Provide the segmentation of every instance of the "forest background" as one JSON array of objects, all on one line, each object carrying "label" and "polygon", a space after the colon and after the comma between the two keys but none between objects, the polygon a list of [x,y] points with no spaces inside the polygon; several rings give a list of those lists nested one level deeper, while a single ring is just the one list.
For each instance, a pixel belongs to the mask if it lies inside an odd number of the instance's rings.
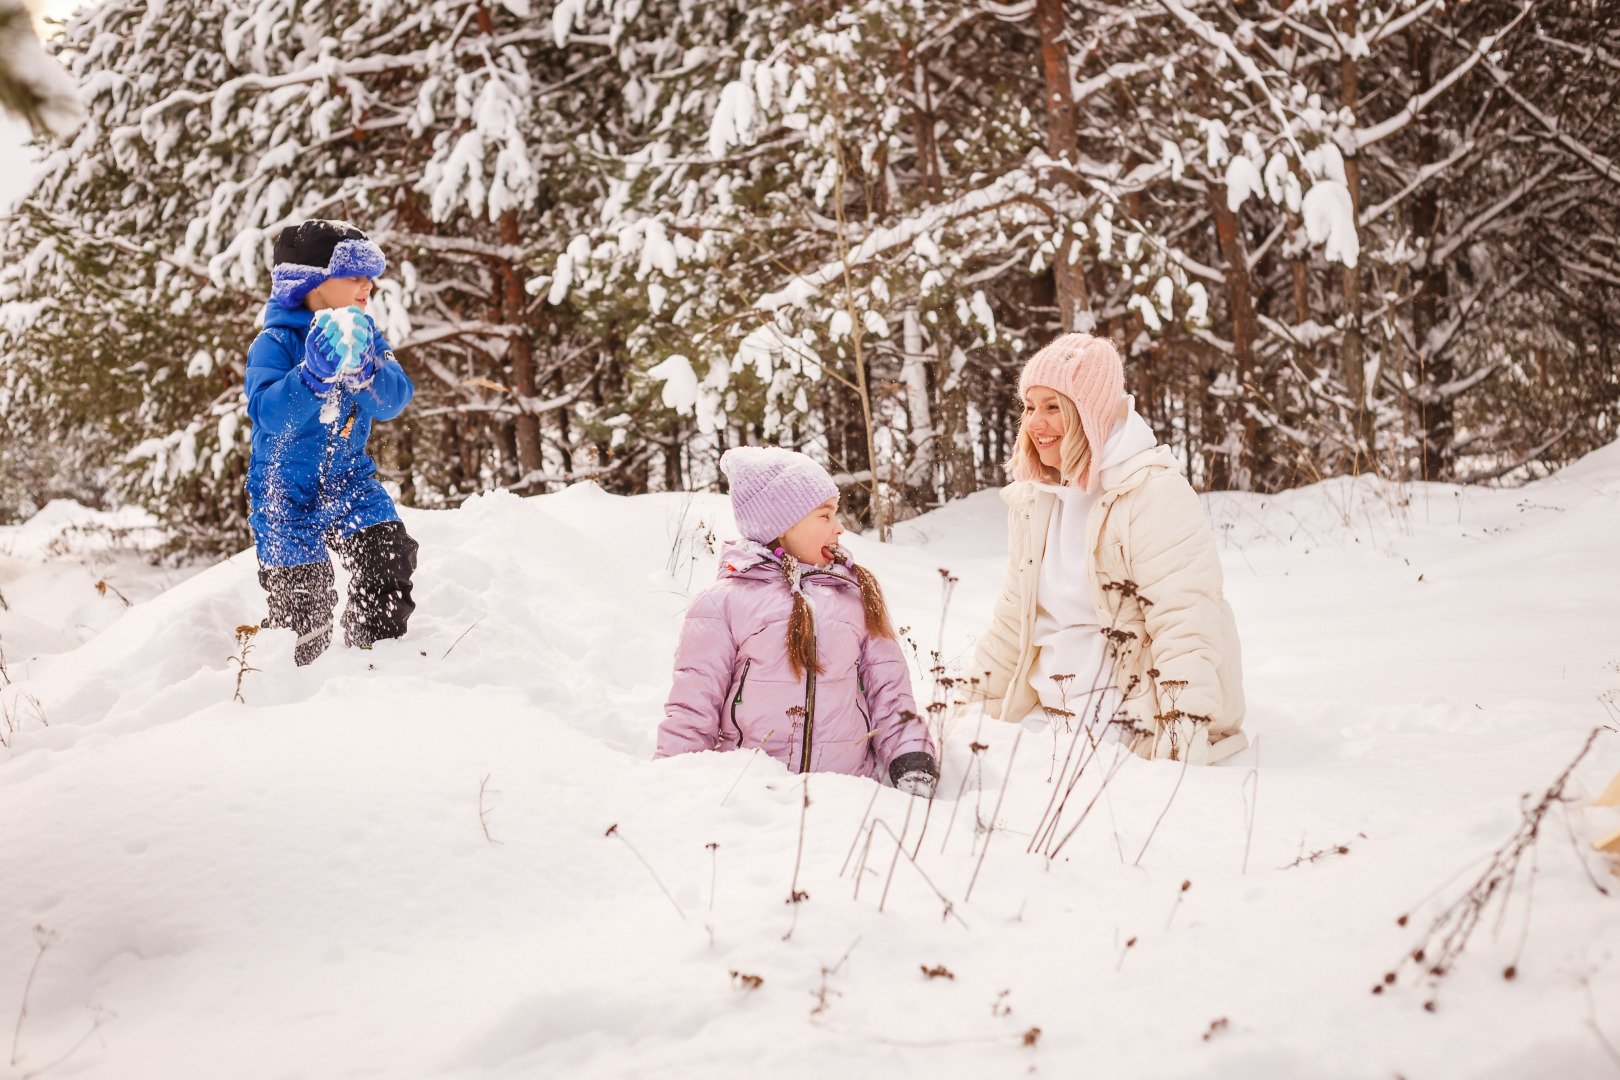
[{"label": "forest background", "polygon": [[25,518],[50,498],[145,506],[164,519],[179,554],[226,552],[246,546],[244,354],[261,318],[275,234],[311,215],[355,220],[390,254],[372,309],[419,389],[413,407],[371,437],[381,475],[404,504],[437,508],[501,486],[526,495],[589,479],[616,493],[723,487],[717,456],[738,443],[780,442],[824,460],[840,481],[850,524],[874,531],[1004,479],[1023,359],[1066,328],[1110,335],[1120,346],[1138,408],[1201,488],[1272,491],[1344,473],[1470,482],[1527,480],[1613,440],[1620,415],[1620,108],[1620,8],[1593,0],[1248,0],[860,2],[641,0],[103,0],[53,29],[47,46],[78,83],[85,113],[72,131],[39,123],[40,178],[0,228],[0,521]]}]

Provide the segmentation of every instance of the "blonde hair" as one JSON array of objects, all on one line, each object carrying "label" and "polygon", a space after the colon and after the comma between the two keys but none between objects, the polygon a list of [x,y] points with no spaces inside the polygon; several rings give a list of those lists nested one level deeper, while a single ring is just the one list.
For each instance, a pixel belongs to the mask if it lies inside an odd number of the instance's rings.
[{"label": "blonde hair", "polygon": [[1004,467],[1012,479],[1059,485],[1078,482],[1085,476],[1091,460],[1091,448],[1082,426],[1077,408],[1069,397],[1054,390],[1064,425],[1064,433],[1059,441],[1060,469],[1054,469],[1044,464],[1027,426],[1030,413],[1027,401],[1012,454]]}]

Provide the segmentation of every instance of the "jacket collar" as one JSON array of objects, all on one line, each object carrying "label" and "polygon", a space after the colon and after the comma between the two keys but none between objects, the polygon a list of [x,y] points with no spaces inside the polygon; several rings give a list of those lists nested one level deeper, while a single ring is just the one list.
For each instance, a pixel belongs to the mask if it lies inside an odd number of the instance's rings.
[{"label": "jacket collar", "polygon": [[293,308],[284,307],[272,301],[265,307],[263,324],[266,328],[281,327],[292,329],[301,335],[307,333],[315,313],[310,309],[301,305]]},{"label": "jacket collar", "polygon": [[[732,540],[722,544],[719,572],[719,578],[742,578],[750,580],[784,581],[780,562],[771,550],[760,544],[746,540]],[[857,585],[851,570],[837,562],[825,569],[801,564],[801,580],[815,579],[820,583],[836,582],[853,586]]]}]

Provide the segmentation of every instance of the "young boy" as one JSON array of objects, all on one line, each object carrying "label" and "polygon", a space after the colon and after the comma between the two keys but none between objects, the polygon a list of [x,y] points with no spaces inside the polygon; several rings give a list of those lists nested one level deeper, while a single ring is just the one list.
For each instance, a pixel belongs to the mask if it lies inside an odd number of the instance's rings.
[{"label": "young boy", "polygon": [[245,379],[253,441],[247,483],[262,586],[269,595],[269,614],[262,624],[296,631],[295,663],[309,664],[329,646],[337,597],[327,547],[334,549],[352,575],[343,622],[345,645],[369,648],[375,640],[403,636],[414,607],[411,594],[418,544],[407,534],[365,448],[373,420],[388,421],[402,413],[415,389],[365,310],[374,279],[386,269],[384,253],[351,223],[317,219],[284,229],[275,243],[271,298],[265,308],[264,327],[249,349]]}]

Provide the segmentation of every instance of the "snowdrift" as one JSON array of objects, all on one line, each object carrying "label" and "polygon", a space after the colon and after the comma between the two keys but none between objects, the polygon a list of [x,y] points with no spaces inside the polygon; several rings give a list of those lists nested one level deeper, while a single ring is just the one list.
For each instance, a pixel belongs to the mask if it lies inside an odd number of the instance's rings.
[{"label": "snowdrift", "polygon": [[[293,668],[290,632],[260,632],[243,659],[235,632],[264,613],[251,551],[187,577],[117,554],[118,601],[90,551],[48,548],[55,518],[0,531],[0,634],[9,674],[1,765],[0,1022],[20,1017],[12,1072],[112,1077],[963,1076],[1056,1075],[1290,1077],[1609,1075],[1620,1030],[1619,881],[1590,841],[1620,825],[1620,809],[1587,808],[1620,763],[1620,739],[1604,735],[1571,779],[1572,806],[1553,808],[1536,851],[1533,906],[1521,877],[1499,932],[1493,912],[1437,991],[1407,971],[1380,995],[1370,993],[1520,823],[1520,794],[1540,796],[1606,715],[1597,697],[1620,684],[1619,445],[1545,480],[1514,492],[1340,480],[1285,494],[1208,497],[1244,641],[1254,749],[1208,770],[1126,758],[1056,860],[1026,853],[1068,741],[964,715],[949,726],[942,794],[932,807],[860,780],[789,775],[769,759],[732,754],[649,760],[681,616],[690,593],[714,576],[713,539],[733,534],[726,500],[709,494],[614,498],[589,485],[526,501],[498,492],[446,512],[405,512],[422,548],[410,637]],[[918,698],[930,700],[930,651],[962,674],[999,585],[1005,556],[1001,502],[986,492],[899,527],[895,543],[849,542],[880,578],[915,649]],[[1089,800],[1114,760],[1105,753],[1076,791]]]}]

